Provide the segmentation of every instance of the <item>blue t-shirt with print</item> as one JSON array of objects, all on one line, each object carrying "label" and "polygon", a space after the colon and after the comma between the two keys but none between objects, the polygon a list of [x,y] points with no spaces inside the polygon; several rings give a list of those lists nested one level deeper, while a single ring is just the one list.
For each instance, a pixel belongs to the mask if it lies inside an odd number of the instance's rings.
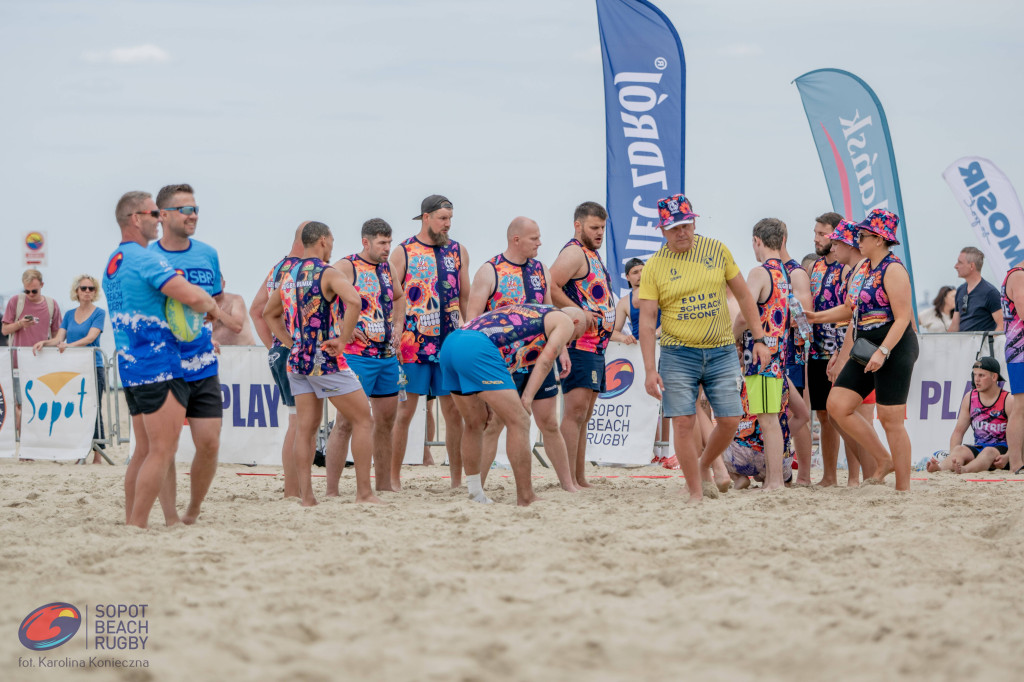
[{"label": "blue t-shirt with print", "polygon": [[[198,240],[191,239],[189,247],[180,251],[167,250],[157,241],[150,244],[148,248],[166,259],[174,269],[191,283],[201,288],[213,297],[222,293],[221,278],[218,254],[214,248]],[[212,341],[212,330],[210,325],[204,325],[200,335],[193,341],[180,343],[184,377],[187,382],[192,382],[218,375],[218,363]]]},{"label": "blue t-shirt with print", "polygon": [[178,340],[172,334],[165,318],[166,296],[159,290],[177,274],[167,261],[158,254],[134,242],[122,242],[108,260],[103,279],[103,289],[108,302],[117,351],[119,372],[122,384],[130,387],[160,382],[182,377],[183,373]]},{"label": "blue t-shirt with print", "polygon": [[[66,311],[60,326],[66,331],[66,342],[69,344],[85,338],[94,327],[102,332],[106,315],[106,310],[96,307],[87,319],[80,324],[75,321],[75,310]],[[103,367],[102,353],[96,352],[96,367]],[[98,348],[101,344],[98,335],[88,346]]]}]

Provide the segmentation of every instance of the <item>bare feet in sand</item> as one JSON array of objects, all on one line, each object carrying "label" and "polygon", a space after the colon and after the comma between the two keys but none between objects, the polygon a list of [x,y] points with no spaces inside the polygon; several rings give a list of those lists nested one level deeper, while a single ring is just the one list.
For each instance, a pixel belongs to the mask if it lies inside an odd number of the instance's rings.
[{"label": "bare feet in sand", "polygon": [[928,472],[933,473],[940,471],[940,465],[938,460],[934,456],[928,460],[925,467]]},{"label": "bare feet in sand", "polygon": [[894,466],[891,458],[887,458],[880,466],[877,467],[874,473],[871,477],[863,479],[865,484],[876,485],[884,485],[886,476],[894,472]]}]

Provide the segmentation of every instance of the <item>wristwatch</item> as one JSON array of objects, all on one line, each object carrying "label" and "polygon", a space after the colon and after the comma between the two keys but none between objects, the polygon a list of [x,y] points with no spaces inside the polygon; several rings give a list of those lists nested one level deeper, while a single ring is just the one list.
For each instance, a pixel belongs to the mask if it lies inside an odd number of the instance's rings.
[{"label": "wristwatch", "polygon": [[759,338],[754,338],[751,342],[755,344],[758,343],[764,344],[766,346],[767,346],[767,342],[766,342],[764,337],[763,336]]},{"label": "wristwatch", "polygon": [[887,347],[883,345],[879,345],[878,350],[887,358],[889,357],[890,351]]}]

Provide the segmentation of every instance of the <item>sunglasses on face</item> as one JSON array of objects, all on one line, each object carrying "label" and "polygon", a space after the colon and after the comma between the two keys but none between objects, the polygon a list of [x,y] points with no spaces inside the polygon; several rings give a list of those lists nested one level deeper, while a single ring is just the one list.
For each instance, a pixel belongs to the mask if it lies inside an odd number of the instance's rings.
[{"label": "sunglasses on face", "polygon": [[41,289],[24,289],[24,294],[29,295],[34,295],[39,293]]},{"label": "sunglasses on face", "polygon": [[150,211],[146,211],[136,212],[131,215],[148,215],[154,218],[159,218],[160,214],[158,210],[154,210]]},{"label": "sunglasses on face", "polygon": [[83,286],[79,286],[79,290],[82,291],[93,292],[97,289],[96,288],[95,286],[91,286],[81,285]]},{"label": "sunglasses on face", "polygon": [[171,211],[176,211],[180,212],[183,216],[190,216],[194,214],[198,214],[198,206],[183,206],[181,207],[168,207],[162,210]]}]

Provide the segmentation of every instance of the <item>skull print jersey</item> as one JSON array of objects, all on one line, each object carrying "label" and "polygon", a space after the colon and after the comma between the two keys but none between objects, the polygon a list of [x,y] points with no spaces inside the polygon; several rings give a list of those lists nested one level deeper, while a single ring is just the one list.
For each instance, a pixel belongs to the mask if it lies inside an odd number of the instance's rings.
[{"label": "skull print jersey", "polygon": [[361,312],[356,328],[364,333],[368,341],[361,341],[354,336],[351,342],[344,347],[347,354],[378,358],[388,358],[394,355],[391,341],[393,332],[392,315],[394,296],[390,266],[386,260],[375,265],[363,259],[356,253],[345,257],[354,264],[354,286],[361,296]]},{"label": "skull print jersey", "polygon": [[787,274],[781,260],[772,258],[765,261],[762,266],[768,273],[772,283],[771,293],[765,301],[757,303],[764,335],[764,341],[771,352],[770,361],[763,367],[753,354],[753,337],[749,329],[744,331],[743,336],[744,349],[743,362],[744,376],[760,375],[782,379],[785,363],[785,338],[789,329],[789,312],[788,299],[790,286]]},{"label": "skull print jersey", "polygon": [[483,332],[497,347],[511,372],[527,371],[535,364],[547,342],[544,324],[544,320],[547,314],[556,310],[553,306],[546,305],[525,304],[507,306],[486,312],[468,323],[466,329]]},{"label": "skull print jersey", "polygon": [[487,311],[513,304],[543,304],[547,290],[547,285],[543,264],[535,259],[529,259],[523,264],[514,263],[505,258],[503,254],[499,254],[487,261],[495,271],[495,288],[487,302],[485,310]]},{"label": "skull print jersey", "polygon": [[[838,261],[828,262],[821,256],[812,266],[810,277],[812,299],[815,312],[826,311],[841,304],[844,296],[843,264]],[[842,339],[839,333],[840,326],[832,323],[813,324],[812,342],[810,348],[810,358],[814,360],[827,360],[838,351]]]},{"label": "skull print jersey", "polygon": [[300,261],[283,277],[280,288],[284,312],[284,323],[291,335],[293,343],[288,360],[288,372],[310,376],[334,374],[348,367],[343,355],[332,356],[321,349],[322,344],[338,335],[338,322],[340,310],[340,300],[337,296],[329,302],[324,296],[321,287],[322,273],[330,266],[316,257]]},{"label": "skull print jersey", "polygon": [[584,277],[571,279],[562,287],[563,291],[571,301],[585,311],[596,313],[601,319],[596,328],[591,327],[577,340],[570,343],[568,347],[591,353],[603,354],[609,342],[614,323],[615,307],[611,291],[611,282],[600,256],[594,251],[584,246],[579,240],[574,238],[563,247],[578,246],[582,249],[588,263],[588,272]]},{"label": "skull print jersey", "polygon": [[407,302],[406,321],[400,349],[403,363],[437,363],[442,342],[450,332],[459,328],[461,323],[459,302],[461,263],[461,250],[458,242],[450,241],[444,246],[427,245],[413,236],[400,244],[406,255],[406,272],[403,285]]}]

